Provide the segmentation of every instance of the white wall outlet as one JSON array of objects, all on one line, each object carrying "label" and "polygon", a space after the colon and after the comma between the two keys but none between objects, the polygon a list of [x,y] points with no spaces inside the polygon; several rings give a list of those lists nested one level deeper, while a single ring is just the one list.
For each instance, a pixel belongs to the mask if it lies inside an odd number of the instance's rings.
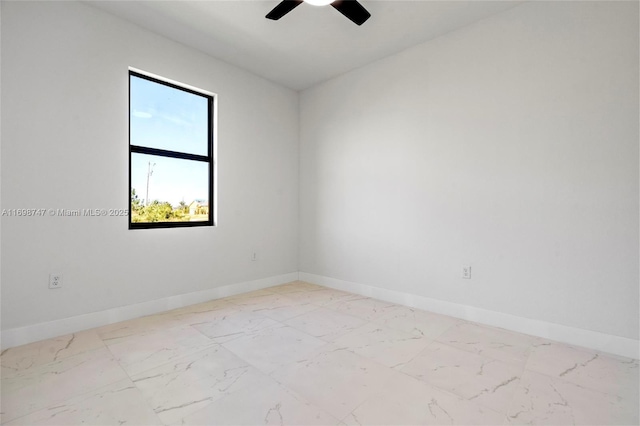
[{"label": "white wall outlet", "polygon": [[50,289],[54,289],[61,288],[63,283],[63,275],[61,274],[50,274],[49,277],[49,287]]},{"label": "white wall outlet", "polygon": [[257,261],[258,259],[258,254],[255,250],[253,253],[252,251],[251,257],[251,261]]},{"label": "white wall outlet", "polygon": [[462,278],[465,279],[471,279],[471,266],[463,266],[462,269]]}]

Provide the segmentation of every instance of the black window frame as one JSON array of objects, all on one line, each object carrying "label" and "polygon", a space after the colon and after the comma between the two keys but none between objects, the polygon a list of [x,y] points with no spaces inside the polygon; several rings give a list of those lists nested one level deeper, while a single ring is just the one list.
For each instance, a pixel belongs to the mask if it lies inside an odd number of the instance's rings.
[{"label": "black window frame", "polygon": [[[128,77],[128,114],[129,166],[128,213],[129,229],[142,229],[175,228],[210,226],[215,226],[214,215],[215,208],[214,189],[214,108],[215,104],[214,99],[215,95],[210,94],[141,73],[133,70],[129,70]],[[205,162],[209,164],[209,200],[208,219],[204,221],[170,222],[132,222],[131,196],[132,186],[132,157],[133,153],[146,154],[194,161]],[[140,78],[202,97],[207,99],[208,138],[207,145],[207,155],[201,155],[136,145],[132,145],[131,136],[131,76]]]}]

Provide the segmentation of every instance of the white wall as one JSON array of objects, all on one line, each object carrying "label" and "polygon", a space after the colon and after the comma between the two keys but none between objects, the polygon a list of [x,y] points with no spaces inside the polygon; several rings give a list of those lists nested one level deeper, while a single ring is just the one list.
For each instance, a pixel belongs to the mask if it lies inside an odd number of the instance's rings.
[{"label": "white wall", "polygon": [[[300,201],[300,271],[522,317],[638,340],[639,229],[638,166],[638,2],[531,2],[307,90],[301,94]],[[462,265],[472,265],[472,280],[460,278]]]},{"label": "white wall", "polygon": [[[72,217],[2,218],[2,330],[10,329],[297,271],[298,94],[156,35],[84,4],[63,2],[2,2],[2,130],[2,208],[128,208],[128,66],[138,68],[218,94],[218,227],[128,231],[126,218],[82,218]],[[64,273],[63,289],[48,290],[49,272]],[[259,250],[259,261],[250,262],[250,252]]]}]

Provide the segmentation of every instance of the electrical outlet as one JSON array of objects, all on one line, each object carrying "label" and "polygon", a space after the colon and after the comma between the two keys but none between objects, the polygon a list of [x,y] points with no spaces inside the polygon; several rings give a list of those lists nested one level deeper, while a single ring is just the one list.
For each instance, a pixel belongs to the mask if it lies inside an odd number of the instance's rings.
[{"label": "electrical outlet", "polygon": [[50,289],[54,289],[61,288],[63,283],[63,275],[61,274],[50,274],[49,277],[49,287]]},{"label": "electrical outlet", "polygon": [[255,250],[253,253],[252,251],[251,257],[251,261],[257,261],[258,259],[258,254]]},{"label": "electrical outlet", "polygon": [[471,279],[471,266],[463,266],[462,269],[462,278],[465,279]]}]

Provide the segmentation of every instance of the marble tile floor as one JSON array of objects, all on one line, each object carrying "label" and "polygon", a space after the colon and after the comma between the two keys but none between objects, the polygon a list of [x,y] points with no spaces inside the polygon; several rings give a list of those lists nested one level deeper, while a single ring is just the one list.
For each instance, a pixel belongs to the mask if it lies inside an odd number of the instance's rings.
[{"label": "marble tile floor", "polygon": [[562,425],[579,424],[639,424],[639,376],[638,361],[456,319],[302,282],[287,284],[8,349],[2,352],[0,423],[10,425],[262,425],[365,425],[474,424],[493,425],[520,424]]}]

